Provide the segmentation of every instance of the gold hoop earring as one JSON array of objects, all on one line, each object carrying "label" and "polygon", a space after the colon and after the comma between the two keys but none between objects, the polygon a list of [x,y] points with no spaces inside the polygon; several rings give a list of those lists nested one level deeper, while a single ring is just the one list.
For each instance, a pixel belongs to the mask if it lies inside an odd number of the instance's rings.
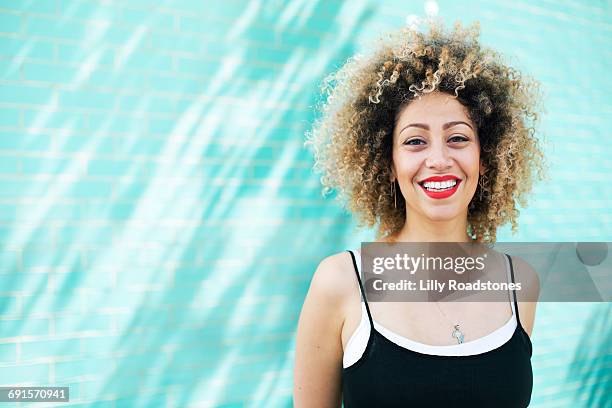
[{"label": "gold hoop earring", "polygon": [[480,187],[479,196],[479,200],[482,201],[484,185],[483,184],[483,176],[479,177],[478,186]]}]

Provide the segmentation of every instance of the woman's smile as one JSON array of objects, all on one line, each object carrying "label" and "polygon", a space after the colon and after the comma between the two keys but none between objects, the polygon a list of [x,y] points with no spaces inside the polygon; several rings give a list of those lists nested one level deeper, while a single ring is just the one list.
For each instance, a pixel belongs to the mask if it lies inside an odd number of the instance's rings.
[{"label": "woman's smile", "polygon": [[453,195],[458,189],[461,183],[461,179],[456,178],[450,180],[438,182],[431,181],[427,181],[419,183],[418,184],[427,196],[433,199],[444,199],[449,197]]},{"label": "woman's smile", "polygon": [[453,222],[466,217],[469,204],[476,190],[481,167],[479,143],[475,125],[471,120],[464,106],[458,101],[443,93],[433,92],[411,102],[399,111],[396,124],[393,155],[394,173],[406,202],[408,223]]}]

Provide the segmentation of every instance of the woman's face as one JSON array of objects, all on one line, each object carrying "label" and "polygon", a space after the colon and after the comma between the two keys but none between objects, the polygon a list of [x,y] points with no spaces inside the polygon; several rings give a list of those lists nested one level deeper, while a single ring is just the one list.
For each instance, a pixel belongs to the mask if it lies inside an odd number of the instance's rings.
[{"label": "woman's face", "polygon": [[480,149],[476,126],[468,117],[466,108],[450,95],[434,91],[412,101],[400,111],[393,133],[393,170],[405,199],[409,217],[423,217],[431,221],[448,221],[467,216],[467,208],[477,188],[479,173],[485,170],[480,161]]}]

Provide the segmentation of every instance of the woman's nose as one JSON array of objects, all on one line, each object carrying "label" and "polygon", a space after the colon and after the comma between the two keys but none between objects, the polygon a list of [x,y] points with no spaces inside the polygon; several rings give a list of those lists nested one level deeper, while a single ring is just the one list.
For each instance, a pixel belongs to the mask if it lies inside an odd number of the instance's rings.
[{"label": "woman's nose", "polygon": [[445,147],[446,146],[438,147],[433,146],[430,150],[430,153],[425,162],[425,165],[430,168],[440,169],[444,169],[452,166],[452,161]]}]

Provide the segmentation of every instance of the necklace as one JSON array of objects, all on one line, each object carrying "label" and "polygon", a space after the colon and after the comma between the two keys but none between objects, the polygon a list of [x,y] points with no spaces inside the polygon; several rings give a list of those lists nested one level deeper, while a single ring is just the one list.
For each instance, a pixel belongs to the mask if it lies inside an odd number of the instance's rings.
[{"label": "necklace", "polygon": [[[464,342],[464,335],[460,329],[460,325],[458,324],[453,324],[454,329],[453,330],[451,334],[451,337],[456,339],[458,343],[459,344],[460,344]],[[434,302],[443,316],[452,324],[451,320],[450,320],[442,310],[439,305],[438,302]]]}]

